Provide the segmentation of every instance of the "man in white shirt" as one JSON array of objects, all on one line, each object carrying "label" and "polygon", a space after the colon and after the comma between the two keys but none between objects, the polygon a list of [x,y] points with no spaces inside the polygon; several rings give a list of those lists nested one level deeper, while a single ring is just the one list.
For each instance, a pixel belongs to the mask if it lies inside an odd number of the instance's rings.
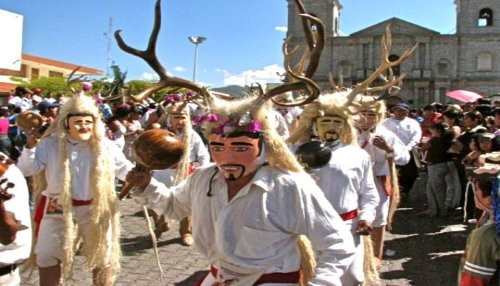
[{"label": "man in white shirt", "polygon": [[296,133],[291,135],[289,143],[294,144],[307,143],[313,132],[319,141],[324,142],[331,151],[331,157],[326,165],[309,171],[314,178],[329,201],[351,231],[356,247],[355,259],[341,279],[343,285],[358,285],[363,283],[365,278],[363,268],[365,257],[362,235],[369,235],[372,230],[372,223],[375,218],[376,210],[379,202],[379,198],[374,180],[371,159],[367,152],[358,146],[356,140],[356,132],[353,126],[352,116],[342,105],[345,99],[344,94],[323,94],[312,103],[305,106],[298,122]]},{"label": "man in white shirt", "polygon": [[[184,166],[182,162],[173,168],[164,170],[155,171],[155,178],[161,181],[169,187],[177,184],[196,168],[206,165],[210,162],[210,156],[200,136],[192,127],[190,119],[190,113],[187,104],[177,101],[172,101],[164,105],[164,113],[160,118],[158,122],[162,128],[166,129],[174,133],[179,140],[184,143],[185,149],[184,160],[187,160]],[[193,240],[191,230],[191,217],[188,216],[180,221],[180,226],[179,230],[182,244],[186,246],[192,246]],[[158,238],[163,232],[168,230],[168,218],[163,215],[159,215],[153,213],[154,220],[156,226],[155,233]],[[182,168],[187,168],[190,170],[185,170]]]},{"label": "man in white shirt", "polygon": [[360,102],[361,108],[361,112],[360,117],[356,125],[358,133],[358,144],[371,156],[373,173],[380,200],[379,204],[376,210],[376,216],[373,222],[373,231],[371,234],[373,245],[374,255],[377,266],[380,266],[383,255],[383,245],[385,230],[386,226],[392,224],[392,217],[396,209],[399,202],[399,191],[397,183],[397,173],[395,168],[395,164],[403,165],[407,164],[410,158],[410,154],[401,141],[395,134],[380,124],[385,118],[386,109],[385,102],[373,99]]},{"label": "man in white shirt", "polygon": [[[312,273],[310,263],[301,263],[312,257],[312,251],[304,241],[304,235],[311,241],[312,247],[318,254],[318,264],[309,285],[341,285],[340,277],[352,261],[354,250],[352,236],[314,181],[306,174],[275,130],[272,119],[265,117],[266,111],[249,114],[248,109],[220,108],[213,112],[203,129],[208,139],[211,156],[215,163],[195,170],[187,179],[171,189],[152,178],[149,173],[133,171],[127,175],[127,180],[143,191],[140,197],[151,207],[179,220],[187,215],[192,215],[194,244],[201,253],[207,257],[211,264],[211,270],[198,285],[226,285],[231,282],[235,285],[275,285],[273,283],[290,283],[288,285],[298,285],[301,273]],[[241,107],[251,107],[242,103]]]},{"label": "man in white shirt", "polygon": [[[23,175],[15,165],[11,165],[5,154],[0,154],[2,156],[1,169],[5,170],[0,179],[0,214],[0,285],[7,286],[16,286],[21,285],[19,270],[20,265],[28,258],[31,251],[31,241],[32,237],[31,224],[31,216],[29,204],[29,194],[27,184]],[[7,185],[13,183],[13,188]],[[7,182],[2,182],[5,178]],[[3,190],[8,192],[4,194]]]},{"label": "man in white shirt", "polygon": [[401,192],[408,197],[410,191],[412,188],[414,183],[418,177],[418,169],[414,160],[419,160],[419,158],[415,158],[415,154],[418,154],[417,145],[420,141],[422,136],[422,131],[419,123],[415,120],[407,116],[411,107],[405,103],[397,103],[392,109],[393,117],[388,118],[381,124],[398,136],[405,146],[405,148],[410,154],[410,161],[406,164],[397,166],[399,177],[398,176]]},{"label": "man in white shirt", "polygon": [[39,272],[41,285],[60,285],[61,276],[65,280],[70,279],[78,240],[82,240],[81,254],[85,257],[87,267],[93,270],[93,285],[112,285],[120,265],[120,235],[118,201],[115,192],[114,177],[124,180],[127,173],[134,166],[113,143],[105,137],[104,128],[96,102],[90,97],[77,94],[63,104],[55,121],[47,130],[38,144],[33,134],[28,134],[28,139],[17,164],[24,176],[40,176],[42,195],[38,207],[43,215],[37,222],[38,234],[34,251]]}]

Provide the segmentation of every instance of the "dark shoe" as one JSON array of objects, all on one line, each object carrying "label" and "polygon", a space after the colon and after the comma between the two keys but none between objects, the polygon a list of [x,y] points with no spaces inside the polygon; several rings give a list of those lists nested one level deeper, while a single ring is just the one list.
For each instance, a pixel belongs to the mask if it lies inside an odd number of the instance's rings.
[{"label": "dark shoe", "polygon": [[432,214],[429,210],[425,210],[425,211],[420,212],[416,215],[419,217],[426,217],[431,218],[435,216],[435,215]]}]

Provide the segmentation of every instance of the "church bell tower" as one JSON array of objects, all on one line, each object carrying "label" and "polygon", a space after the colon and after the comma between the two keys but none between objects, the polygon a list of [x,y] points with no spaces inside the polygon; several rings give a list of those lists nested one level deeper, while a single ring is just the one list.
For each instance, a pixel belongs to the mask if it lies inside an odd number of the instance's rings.
[{"label": "church bell tower", "polygon": [[500,1],[496,0],[455,0],[457,15],[456,21],[457,31],[456,30],[457,35],[474,34],[487,34],[500,33]]},{"label": "church bell tower", "polygon": [[[340,10],[343,8],[338,0],[303,0],[302,2],[308,12],[321,19],[325,25],[325,35],[328,37],[334,37],[339,36],[340,28]],[[295,0],[287,0],[288,4],[288,35],[303,35],[301,20],[301,18],[298,14],[297,7]]]}]

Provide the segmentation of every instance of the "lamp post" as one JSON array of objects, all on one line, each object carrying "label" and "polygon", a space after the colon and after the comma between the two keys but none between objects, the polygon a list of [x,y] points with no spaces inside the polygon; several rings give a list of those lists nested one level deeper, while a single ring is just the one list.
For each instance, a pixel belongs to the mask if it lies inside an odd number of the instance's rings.
[{"label": "lamp post", "polygon": [[189,39],[189,41],[195,45],[194,59],[193,78],[192,82],[196,82],[197,61],[198,47],[198,45],[204,42],[207,38],[199,36],[195,37],[191,36],[187,38]]}]

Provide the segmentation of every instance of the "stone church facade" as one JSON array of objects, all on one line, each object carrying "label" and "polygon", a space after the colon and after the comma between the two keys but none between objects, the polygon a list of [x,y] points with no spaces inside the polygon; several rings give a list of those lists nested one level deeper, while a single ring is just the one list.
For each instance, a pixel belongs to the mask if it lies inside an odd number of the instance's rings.
[{"label": "stone church facade", "polygon": [[[386,25],[391,25],[392,45],[390,59],[398,59],[403,52],[414,45],[419,45],[413,55],[399,66],[394,68],[395,73],[406,74],[399,97],[419,108],[434,102],[454,102],[445,95],[448,90],[463,89],[477,92],[487,97],[500,93],[500,0],[455,0],[456,10],[456,34],[443,34],[398,18],[394,17],[346,36],[339,36],[341,2],[337,0],[302,0],[307,10],[321,19],[325,25],[326,41],[319,66],[314,78],[323,88],[328,88],[330,72],[337,83],[341,74],[344,86],[349,87],[363,80],[379,66],[381,54],[381,39],[385,32]],[[288,36],[292,36],[291,46],[298,45],[303,48],[306,44],[300,20],[294,0],[288,0]]]}]

